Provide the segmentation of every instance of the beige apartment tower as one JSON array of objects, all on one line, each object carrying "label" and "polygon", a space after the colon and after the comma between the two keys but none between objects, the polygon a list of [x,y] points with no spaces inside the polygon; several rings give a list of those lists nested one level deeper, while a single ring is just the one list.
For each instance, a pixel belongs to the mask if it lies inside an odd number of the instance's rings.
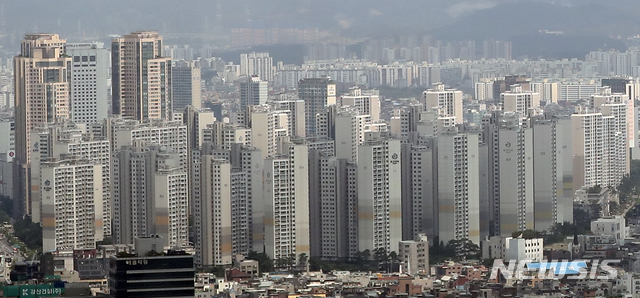
[{"label": "beige apartment tower", "polygon": [[57,118],[69,118],[69,102],[70,94],[68,78],[72,59],[64,55],[65,40],[59,38],[58,34],[27,34],[22,41],[20,55],[14,58],[15,118],[15,145],[16,153],[14,167],[14,199],[16,203],[14,210],[14,215],[21,216],[30,212],[30,188],[29,184],[30,166],[30,156],[29,139],[31,130],[40,124],[54,121]]},{"label": "beige apartment tower", "polygon": [[112,82],[113,94],[112,105],[113,113],[127,119],[141,120],[148,119],[171,119],[172,103],[172,66],[171,59],[163,56],[162,52],[163,46],[163,38],[155,31],[142,31],[133,33],[112,40]]}]

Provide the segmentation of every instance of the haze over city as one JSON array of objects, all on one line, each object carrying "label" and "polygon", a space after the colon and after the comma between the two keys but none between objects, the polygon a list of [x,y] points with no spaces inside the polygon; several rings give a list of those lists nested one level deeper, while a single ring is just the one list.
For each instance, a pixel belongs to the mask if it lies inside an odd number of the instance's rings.
[{"label": "haze over city", "polygon": [[640,297],[640,22],[640,6],[633,0],[396,0],[282,0],[272,1],[184,0],[0,1],[0,292],[2,297],[146,297],[251,298],[342,297],[346,298],[511,297]]}]

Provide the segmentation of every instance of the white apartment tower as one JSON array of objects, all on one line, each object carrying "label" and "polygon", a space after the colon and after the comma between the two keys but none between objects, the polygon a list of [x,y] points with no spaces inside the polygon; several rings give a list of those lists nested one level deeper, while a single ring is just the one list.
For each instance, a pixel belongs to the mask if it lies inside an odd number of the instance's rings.
[{"label": "white apartment tower", "polygon": [[203,131],[203,140],[206,142],[210,142],[214,145],[222,148],[225,150],[229,150],[233,144],[241,144],[247,146],[252,146],[251,135],[253,134],[251,129],[227,123],[220,122],[216,122],[208,125]]},{"label": "white apartment tower", "polygon": [[251,137],[252,145],[261,150],[264,158],[276,154],[278,148],[277,145],[277,141],[279,137],[288,136],[290,120],[290,111],[274,111],[268,106],[258,106],[252,110],[250,117],[251,121]]},{"label": "white apartment tower", "polygon": [[227,265],[232,263],[233,252],[233,241],[234,235],[232,231],[232,218],[238,215],[232,213],[233,196],[245,195],[246,188],[243,179],[239,179],[232,173],[231,164],[224,159],[217,159],[210,155],[201,156],[201,161],[199,165],[199,181],[195,181],[198,185],[197,195],[194,201],[196,205],[194,217],[195,221],[196,239],[196,263],[200,265]]},{"label": "white apartment tower", "polygon": [[358,242],[360,251],[368,249],[372,251],[383,247],[387,251],[397,251],[399,243],[402,239],[401,190],[402,182],[401,147],[400,140],[389,139],[376,132],[369,132],[363,145],[358,147],[358,193]]},{"label": "white apartment tower", "polygon": [[308,147],[304,145],[290,144],[282,149],[281,154],[270,156],[265,160],[264,173],[264,210],[265,251],[270,258],[275,259],[288,257],[293,254],[297,256],[303,253],[310,256],[309,203],[309,196]]},{"label": "white apartment tower", "polygon": [[415,239],[421,234],[425,234],[429,237],[435,237],[438,233],[437,184],[437,173],[433,173],[438,169],[435,164],[437,161],[434,157],[435,149],[434,139],[425,139],[415,144],[410,143],[402,145],[402,156],[403,180],[402,192],[403,200],[403,209],[402,213],[403,221],[403,239]]},{"label": "white apartment tower", "polygon": [[109,54],[103,43],[95,42],[93,43],[68,43],[65,47],[65,54],[72,57],[70,88],[71,93],[70,108],[70,117],[76,123],[93,123],[101,121],[109,116],[109,100],[108,95],[109,71],[110,59]]},{"label": "white apartment tower", "polygon": [[463,123],[464,121],[463,116],[462,91],[451,89],[445,89],[444,84],[438,83],[433,87],[435,88],[424,91],[420,101],[423,105],[425,110],[430,110],[436,107],[439,107],[442,114],[439,116],[445,116],[449,117],[451,116],[456,117],[456,123]]},{"label": "white apartment tower", "polygon": [[340,106],[351,106],[358,110],[360,115],[370,115],[373,121],[380,121],[380,100],[378,95],[370,91],[369,93],[365,92],[358,87],[351,87],[348,95],[343,95],[340,99]]},{"label": "white apartment tower", "polygon": [[578,109],[577,113],[572,115],[573,137],[573,166],[574,190],[598,185],[602,187],[617,186],[629,170],[629,150],[626,127],[627,103],[610,102],[600,106],[600,108],[595,110],[582,107]]},{"label": "white apartment tower", "polygon": [[83,249],[90,249],[95,248],[95,242],[103,240],[102,203],[103,198],[102,183],[102,167],[90,161],[69,155],[63,155],[61,160],[55,159],[42,163],[40,173],[42,182],[39,186],[42,190],[42,213],[43,251]]},{"label": "white apartment tower", "polygon": [[[110,169],[111,161],[111,156],[110,143],[106,139],[94,138],[90,134],[83,133],[82,129],[69,122],[58,122],[58,123],[47,125],[33,130],[31,139],[33,151],[32,154],[32,169],[36,172],[41,171],[42,163],[52,159],[61,160],[63,155],[72,155],[82,159],[89,163],[100,165],[102,174],[101,187],[103,191],[102,198],[102,206],[98,209],[102,211],[102,221],[103,233],[105,237],[111,236],[111,175]],[[32,215],[32,221],[38,223],[43,222],[41,217],[43,198],[41,188],[32,188],[32,195],[33,201],[31,213]],[[40,174],[31,175],[31,185],[40,185],[42,181]]]},{"label": "white apartment tower", "polygon": [[278,99],[270,103],[274,110],[290,111],[291,120],[290,123],[289,135],[293,137],[300,137],[304,138],[306,134],[305,102],[303,100],[295,99],[288,99],[284,98],[282,99]]},{"label": "white apartment tower", "polygon": [[454,131],[438,136],[437,143],[437,195],[439,239],[445,243],[451,240],[457,240],[468,239],[475,243],[480,243],[480,172],[479,165],[480,153],[479,149],[480,141],[477,133],[458,133]]},{"label": "white apartment tower", "polygon": [[188,240],[188,183],[186,170],[181,164],[181,155],[158,146],[134,147],[125,146],[120,148],[113,153],[112,164],[112,171],[114,242],[120,244],[132,243],[136,237],[145,237],[152,234],[159,235],[168,240],[170,246],[186,247]]},{"label": "white apartment tower", "polygon": [[407,139],[410,133],[418,131],[418,124],[419,124],[421,115],[424,109],[424,105],[417,103],[412,103],[403,107],[393,110],[393,115],[390,120],[389,123],[391,127],[391,132],[396,135],[398,135],[402,140]]},{"label": "white apartment tower", "polygon": [[[573,218],[565,216],[567,209],[573,210],[573,193],[570,180],[565,182],[564,174],[566,166],[564,160],[566,155],[572,153],[563,143],[566,139],[570,141],[571,137],[566,130],[571,126],[567,119],[531,119],[531,125],[533,132],[534,170],[534,192],[535,230],[541,231],[550,229],[557,223],[572,222]],[[568,184],[566,190],[564,183]]]},{"label": "white apartment tower", "polygon": [[512,232],[530,229],[534,229],[534,154],[532,140],[532,129],[526,126],[519,114],[511,113],[501,115],[492,115],[493,123],[485,125],[484,140],[488,147],[488,191],[491,235],[510,236]]},{"label": "white apartment tower", "polygon": [[254,52],[246,54],[241,54],[240,59],[240,75],[251,76],[256,75],[263,80],[267,82],[272,82],[275,71],[273,64],[273,58],[267,53],[259,53]]},{"label": "white apartment tower", "polygon": [[513,85],[509,91],[506,91],[500,95],[500,101],[502,105],[504,112],[515,112],[519,114],[523,117],[527,115],[529,110],[533,108],[538,108],[540,105],[540,93],[528,91],[524,91],[520,85]]},{"label": "white apartment tower", "polygon": [[[232,255],[240,254],[245,255],[251,251],[264,251],[264,226],[263,219],[265,210],[262,199],[263,183],[263,169],[264,163],[261,152],[257,148],[245,146],[241,144],[233,144],[228,148],[205,143],[202,149],[194,151],[192,163],[191,181],[193,190],[194,206],[195,213],[200,215],[195,217],[195,225],[196,229],[195,238],[196,246],[203,241],[211,244],[213,240],[206,237],[212,234],[203,233],[199,230],[202,225],[207,224],[209,220],[215,220],[215,218],[203,218],[208,214],[203,213],[203,200],[212,200],[201,193],[205,187],[213,187],[207,183],[217,178],[203,172],[203,162],[213,170],[225,170],[222,164],[226,163],[230,164],[230,182],[228,186],[231,190],[231,207],[227,213],[231,215],[231,233],[232,237],[231,248]],[[198,262],[203,261],[197,258]]]},{"label": "white apartment tower", "polygon": [[180,159],[180,164],[186,172],[188,158],[187,154],[188,146],[187,126],[180,121],[152,120],[142,122],[133,120],[125,120],[118,118],[108,118],[103,125],[103,133],[107,135],[111,143],[112,150],[118,150],[124,146],[151,145],[162,146],[168,151],[178,154]]}]

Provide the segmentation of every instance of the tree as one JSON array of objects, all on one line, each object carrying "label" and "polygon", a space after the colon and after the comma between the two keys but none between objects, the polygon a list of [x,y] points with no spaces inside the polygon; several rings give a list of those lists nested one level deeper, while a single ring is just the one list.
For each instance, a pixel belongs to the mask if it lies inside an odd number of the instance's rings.
[{"label": "tree", "polygon": [[447,245],[446,248],[455,252],[455,256],[462,259],[473,258],[477,258],[479,259],[481,252],[478,246],[468,239],[462,239],[458,240],[450,240]]},{"label": "tree", "polygon": [[265,252],[259,253],[255,251],[250,251],[247,255],[247,259],[258,261],[259,265],[259,269],[261,273],[268,272],[272,272],[274,268],[274,262]]},{"label": "tree", "polygon": [[381,248],[376,249],[374,252],[374,258],[378,265],[378,268],[382,267],[380,266],[388,262],[388,257],[389,257],[387,252],[386,249],[381,247]]},{"label": "tree", "polygon": [[538,238],[542,238],[543,234],[539,232],[534,230],[528,229],[529,230],[520,231],[516,231],[512,233],[512,237],[515,238],[521,237],[525,239],[531,239]]},{"label": "tree", "polygon": [[301,253],[298,257],[298,266],[302,266],[306,267],[309,259],[306,253]]},{"label": "tree", "polygon": [[602,187],[600,185],[596,185],[589,188],[588,187],[587,193],[590,194],[600,194],[601,190],[602,192]]},{"label": "tree", "polygon": [[389,253],[389,259],[391,270],[394,270],[396,264],[399,264],[400,259],[397,253],[398,252],[392,251]]},{"label": "tree", "polygon": [[29,249],[36,250],[42,250],[42,229],[39,224],[33,223],[30,217],[26,217],[16,221],[13,226],[14,228],[14,235],[23,242]]}]

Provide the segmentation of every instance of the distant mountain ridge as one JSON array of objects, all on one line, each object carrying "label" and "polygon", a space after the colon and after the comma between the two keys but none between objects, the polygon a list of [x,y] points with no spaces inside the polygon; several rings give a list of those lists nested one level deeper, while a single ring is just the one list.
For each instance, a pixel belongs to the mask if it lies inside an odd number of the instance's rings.
[{"label": "distant mountain ridge", "polygon": [[595,4],[578,5],[569,7],[550,3],[527,1],[519,1],[495,6],[475,13],[466,17],[461,18],[454,23],[434,30],[436,37],[455,40],[468,39],[507,39],[515,36],[533,34],[545,31],[561,32],[567,35],[600,36],[628,36],[640,32],[640,23],[638,17],[623,10],[613,7]]}]

